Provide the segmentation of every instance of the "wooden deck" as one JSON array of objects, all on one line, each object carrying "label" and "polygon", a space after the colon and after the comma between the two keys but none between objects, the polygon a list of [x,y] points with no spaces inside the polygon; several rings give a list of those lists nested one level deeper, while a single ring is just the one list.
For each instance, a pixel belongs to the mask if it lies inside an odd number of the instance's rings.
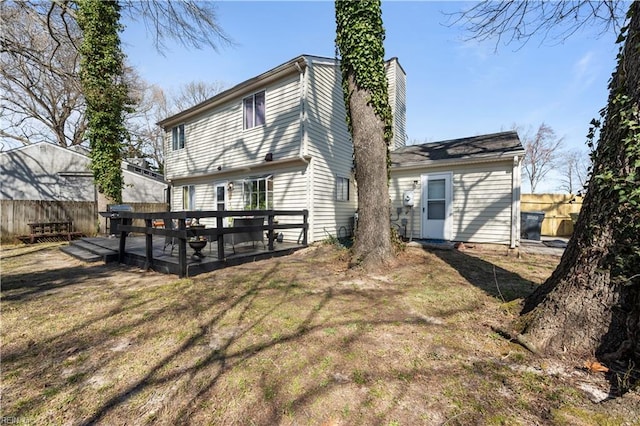
[{"label": "wooden deck", "polygon": [[[106,239],[99,244],[106,244],[114,249],[120,263],[134,265],[147,269],[177,274],[181,277],[189,276],[247,262],[288,254],[307,245],[308,221],[308,210],[249,210],[235,211],[223,210],[221,211],[189,211],[138,213],[129,211],[120,211],[111,214],[112,225],[115,221],[115,239]],[[276,236],[282,230],[301,230],[296,244],[276,243]],[[208,243],[198,257],[190,244],[205,241]],[[203,219],[214,222],[215,226],[209,227],[199,222]],[[134,219],[141,219],[145,226],[132,226]],[[166,246],[165,241],[174,241],[174,246]],[[233,220],[231,226],[224,226],[226,220]],[[286,223],[278,223],[280,218],[286,219]],[[292,222],[291,217],[301,218]],[[138,239],[133,235],[144,235]],[[160,223],[164,225],[160,228],[156,227]]]},{"label": "wooden deck", "polygon": [[[186,276],[190,277],[201,273],[208,272],[227,267],[269,258],[287,255],[306,246],[288,242],[275,243],[273,251],[268,250],[267,244],[257,243],[238,244],[235,248],[235,254],[232,249],[227,249],[223,259],[218,259],[217,245],[215,240],[213,244],[208,243],[202,251],[203,258],[194,255],[194,250],[187,246]],[[130,236],[126,238],[124,255],[121,262],[125,264],[153,270],[163,273],[181,275],[177,244],[172,252],[170,245],[165,247],[165,237],[154,236],[152,240],[152,257],[150,262],[147,258],[146,236]],[[95,237],[78,240],[91,244],[104,253],[110,251],[113,255],[104,257],[106,261],[118,261],[120,238]]]}]

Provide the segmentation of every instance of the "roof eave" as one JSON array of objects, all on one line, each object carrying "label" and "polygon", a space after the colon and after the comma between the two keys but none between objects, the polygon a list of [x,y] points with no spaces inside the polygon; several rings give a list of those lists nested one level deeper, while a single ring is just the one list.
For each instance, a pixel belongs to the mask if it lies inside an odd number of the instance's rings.
[{"label": "roof eave", "polygon": [[273,81],[300,70],[307,66],[306,56],[301,55],[264,73],[243,82],[227,90],[222,92],[207,100],[201,103],[158,122],[157,124],[164,129],[171,126],[178,124],[209,110],[223,103],[259,88]]},{"label": "roof eave", "polygon": [[217,171],[189,174],[187,178],[167,179],[167,181],[172,183],[176,181],[190,180],[213,177],[218,178],[224,178],[241,172],[244,173],[258,173],[271,170],[277,167],[281,167],[302,164],[308,164],[312,159],[312,157],[308,155],[289,157],[283,159],[266,162],[264,161],[242,166],[227,168]]},{"label": "roof eave", "polygon": [[435,166],[442,167],[452,165],[458,165],[462,164],[466,165],[471,164],[477,164],[499,162],[503,162],[512,160],[514,156],[521,156],[525,154],[524,150],[519,150],[515,151],[511,151],[489,157],[471,157],[450,159],[430,160],[425,160],[421,161],[396,164],[391,166],[391,171],[396,170],[409,170]]}]

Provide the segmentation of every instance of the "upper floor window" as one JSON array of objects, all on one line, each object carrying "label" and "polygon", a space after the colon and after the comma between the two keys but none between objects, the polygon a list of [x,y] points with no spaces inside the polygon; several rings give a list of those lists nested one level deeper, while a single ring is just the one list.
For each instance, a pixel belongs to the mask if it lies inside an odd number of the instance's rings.
[{"label": "upper floor window", "polygon": [[265,125],[265,91],[261,91],[245,98],[243,100],[244,129],[250,129],[254,127]]},{"label": "upper floor window", "polygon": [[336,201],[349,201],[349,179],[347,178],[337,176],[336,181]]},{"label": "upper floor window", "polygon": [[179,125],[172,128],[172,149],[174,150],[183,149],[185,146],[185,132],[184,123]]}]

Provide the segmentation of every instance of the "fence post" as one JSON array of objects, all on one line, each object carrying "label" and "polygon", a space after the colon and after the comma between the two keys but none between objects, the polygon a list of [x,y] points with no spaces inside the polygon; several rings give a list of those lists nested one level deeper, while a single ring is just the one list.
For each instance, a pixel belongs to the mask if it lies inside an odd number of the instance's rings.
[{"label": "fence post", "polygon": [[223,217],[221,216],[216,216],[216,227],[218,231],[217,238],[217,242],[218,260],[224,260],[224,242],[225,234],[221,234],[220,231],[222,230],[223,226]]},{"label": "fence post", "polygon": [[308,241],[308,210],[304,208],[303,213],[303,226],[304,224],[303,233],[303,239],[302,244],[307,247]]},{"label": "fence post", "polygon": [[273,227],[274,223],[274,216],[273,211],[271,211],[268,216],[268,250],[273,252],[274,248],[274,231]]},{"label": "fence post", "polygon": [[186,235],[186,225],[185,218],[181,218],[177,220],[179,224],[178,227],[179,231],[181,231],[181,235],[178,240],[179,245],[178,249],[179,259],[179,275],[181,279],[187,276],[187,267],[186,244],[186,238],[182,235]]},{"label": "fence post", "polygon": [[144,218],[146,230],[145,233],[145,246],[146,254],[145,269],[148,270],[153,267],[153,234],[151,233],[149,228],[152,228],[152,218]]},{"label": "fence post", "polygon": [[119,250],[118,257],[119,263],[124,263],[125,252],[126,242],[127,232],[121,231],[120,234]]}]

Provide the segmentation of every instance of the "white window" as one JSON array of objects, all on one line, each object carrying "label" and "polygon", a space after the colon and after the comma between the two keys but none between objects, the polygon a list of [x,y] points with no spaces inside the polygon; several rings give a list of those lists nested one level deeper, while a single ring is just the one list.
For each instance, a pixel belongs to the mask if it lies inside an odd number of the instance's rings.
[{"label": "white window", "polygon": [[195,185],[182,186],[182,194],[183,210],[195,210]]},{"label": "white window", "polygon": [[254,127],[265,125],[265,91],[261,91],[243,99],[243,107],[244,129],[250,129]]},{"label": "white window", "polygon": [[185,146],[185,131],[184,124],[181,124],[172,128],[172,149],[174,150],[183,149]]},{"label": "white window", "polygon": [[267,177],[252,178],[245,180],[243,186],[243,197],[245,208],[245,210],[260,210],[273,209],[273,181],[272,176],[265,176]]},{"label": "white window", "polygon": [[336,201],[349,201],[349,179],[347,178],[337,176],[336,179]]}]

